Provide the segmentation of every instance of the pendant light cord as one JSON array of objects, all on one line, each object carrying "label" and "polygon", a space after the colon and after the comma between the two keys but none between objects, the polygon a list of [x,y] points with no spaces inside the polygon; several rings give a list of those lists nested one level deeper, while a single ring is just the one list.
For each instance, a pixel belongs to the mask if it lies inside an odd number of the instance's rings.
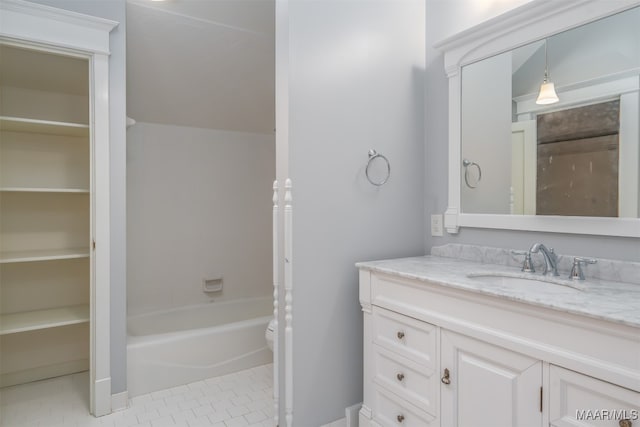
[{"label": "pendant light cord", "polygon": [[545,68],[544,79],[544,83],[547,83],[548,81],[548,61],[547,44],[547,40],[545,37]]}]

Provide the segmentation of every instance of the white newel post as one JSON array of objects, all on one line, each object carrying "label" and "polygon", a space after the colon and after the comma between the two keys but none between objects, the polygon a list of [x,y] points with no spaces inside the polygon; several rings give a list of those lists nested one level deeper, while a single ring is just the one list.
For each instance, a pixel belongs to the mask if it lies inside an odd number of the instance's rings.
[{"label": "white newel post", "polygon": [[285,309],[285,408],[286,426],[291,427],[293,416],[293,369],[292,322],[292,236],[292,183],[290,179],[285,180],[284,235],[284,261]]},{"label": "white newel post", "polygon": [[273,211],[272,215],[273,227],[273,288],[273,313],[274,317],[273,336],[273,386],[274,424],[277,427],[279,419],[279,365],[278,312],[278,302],[279,294],[278,289],[279,257],[278,218],[279,214],[278,209],[278,183],[276,179],[273,184]]}]

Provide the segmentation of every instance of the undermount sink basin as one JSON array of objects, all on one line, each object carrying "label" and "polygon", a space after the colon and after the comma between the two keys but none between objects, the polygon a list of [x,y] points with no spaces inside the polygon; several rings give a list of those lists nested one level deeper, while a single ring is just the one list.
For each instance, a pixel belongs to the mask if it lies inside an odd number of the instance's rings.
[{"label": "undermount sink basin", "polygon": [[570,293],[583,291],[579,285],[562,279],[542,276],[534,276],[528,277],[520,275],[505,273],[482,273],[471,273],[466,276],[478,282],[514,289],[531,290],[537,289],[544,292],[563,293]]}]

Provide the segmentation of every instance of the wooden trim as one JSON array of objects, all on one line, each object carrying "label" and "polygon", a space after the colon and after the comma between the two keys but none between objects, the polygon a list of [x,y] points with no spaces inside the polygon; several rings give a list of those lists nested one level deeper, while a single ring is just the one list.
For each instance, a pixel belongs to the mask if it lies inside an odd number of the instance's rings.
[{"label": "wooden trim", "polygon": [[[94,275],[91,298],[92,350],[91,358],[92,366],[91,377],[94,391],[93,414],[97,416],[105,415],[111,412],[110,401],[111,397],[110,380],[110,220],[110,174],[109,107],[108,84],[109,74],[108,55],[97,54],[92,57],[91,65],[92,71],[92,110],[91,115],[93,126],[91,136],[92,158],[92,187],[93,191],[92,212],[92,236],[96,246],[92,251]],[[108,381],[109,387],[104,385]]]},{"label": "wooden trim", "polygon": [[600,0],[567,0],[560,2],[553,0],[537,0],[522,5],[440,41],[434,44],[435,48],[445,53],[445,70],[449,73],[465,65],[512,49],[591,22],[640,5],[639,0],[621,0],[614,2],[604,2]]},{"label": "wooden trim", "polygon": [[284,276],[285,298],[285,415],[286,427],[293,427],[293,320],[293,291],[292,274],[293,252],[292,248],[293,220],[292,197],[292,182],[290,178],[285,181],[284,234]]},{"label": "wooden trim", "polygon": [[[449,147],[448,204],[444,218],[445,229],[451,234],[458,233],[460,227],[503,229],[633,237],[640,237],[640,218],[567,217],[553,216],[475,214],[461,213],[461,189],[460,185],[461,169],[461,70],[464,65],[480,60],[631,8],[640,5],[640,0],[622,0],[618,2],[605,2],[597,0],[568,0],[564,2],[548,0],[530,2],[466,30],[435,44],[435,48],[444,52],[445,71],[449,79]],[[628,130],[637,133],[637,126]]]},{"label": "wooden trim", "polygon": [[109,54],[109,32],[119,24],[114,21],[20,0],[1,0],[0,5],[0,36],[19,40],[59,47],[85,52]]},{"label": "wooden trim", "polygon": [[279,229],[278,224],[279,220],[278,191],[278,182],[276,179],[273,184],[273,195],[272,199],[273,203],[272,222],[273,231],[272,236],[273,280],[273,317],[274,321],[273,330],[273,394],[274,420],[274,425],[278,426],[279,418],[279,334],[278,330],[279,324],[278,320],[279,290]]}]

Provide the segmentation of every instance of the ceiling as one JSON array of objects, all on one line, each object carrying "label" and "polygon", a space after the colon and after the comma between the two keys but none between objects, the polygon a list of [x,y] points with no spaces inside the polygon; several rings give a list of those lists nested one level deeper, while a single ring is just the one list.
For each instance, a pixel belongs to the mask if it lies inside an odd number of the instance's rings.
[{"label": "ceiling", "polygon": [[162,2],[146,0],[127,0],[127,115],[139,122],[144,122],[246,132],[273,133],[275,118],[275,0],[171,0]]},{"label": "ceiling", "polygon": [[[548,37],[548,64],[549,78],[556,84],[556,89],[597,79],[620,77],[625,70],[636,70],[640,68],[640,45],[638,37],[638,22],[640,22],[640,6],[629,10]],[[545,64],[544,39],[518,48],[512,51],[513,69],[513,97],[537,94],[544,74]]]}]

